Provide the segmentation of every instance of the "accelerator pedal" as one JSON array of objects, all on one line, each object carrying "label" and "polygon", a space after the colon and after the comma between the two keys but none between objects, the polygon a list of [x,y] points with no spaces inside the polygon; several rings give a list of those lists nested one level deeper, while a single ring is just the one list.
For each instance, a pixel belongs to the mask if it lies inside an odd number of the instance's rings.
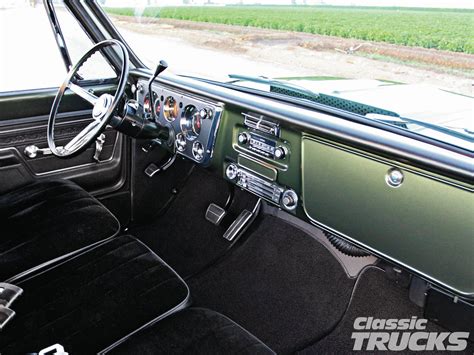
[{"label": "accelerator pedal", "polygon": [[226,231],[223,236],[223,237],[229,241],[233,241],[235,237],[241,233],[246,227],[248,222],[252,219],[253,215],[253,213],[245,209],[244,209],[237,218],[233,222]]}]

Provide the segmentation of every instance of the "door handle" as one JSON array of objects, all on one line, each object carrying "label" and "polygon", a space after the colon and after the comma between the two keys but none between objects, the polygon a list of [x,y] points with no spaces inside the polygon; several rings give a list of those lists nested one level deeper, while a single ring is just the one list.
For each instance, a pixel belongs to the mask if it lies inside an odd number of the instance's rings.
[{"label": "door handle", "polygon": [[24,155],[28,156],[27,157],[32,159],[37,157],[39,155],[48,155],[52,154],[51,150],[48,148],[40,148],[35,145],[28,145],[24,150]]}]

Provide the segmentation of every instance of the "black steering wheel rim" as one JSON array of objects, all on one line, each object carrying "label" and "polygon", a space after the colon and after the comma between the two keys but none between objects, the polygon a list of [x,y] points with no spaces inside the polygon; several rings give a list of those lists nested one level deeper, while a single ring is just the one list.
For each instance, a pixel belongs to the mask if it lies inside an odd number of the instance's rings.
[{"label": "black steering wheel rim", "polygon": [[[120,42],[114,39],[110,39],[99,42],[95,45],[79,59],[79,60],[69,71],[62,85],[60,86],[53,102],[49,117],[47,129],[47,139],[49,148],[54,155],[61,158],[67,158],[75,155],[81,152],[85,149],[103,132],[110,121],[122,97],[126,87],[129,70],[129,56],[126,47]],[[98,97],[72,82],[72,79],[83,64],[93,55],[97,52],[108,46],[118,46],[122,60],[122,65],[120,74],[118,77],[118,84],[114,95],[104,94]],[[68,143],[62,147],[57,147],[55,143],[54,127],[60,103],[67,89],[69,89],[93,105],[93,121],[81,131]]]}]

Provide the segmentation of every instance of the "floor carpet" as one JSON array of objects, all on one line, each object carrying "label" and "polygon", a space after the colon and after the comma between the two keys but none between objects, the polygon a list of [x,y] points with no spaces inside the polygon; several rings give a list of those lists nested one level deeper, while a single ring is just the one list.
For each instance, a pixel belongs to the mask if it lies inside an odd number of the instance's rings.
[{"label": "floor carpet", "polygon": [[278,353],[290,353],[328,334],[337,324],[344,314],[353,288],[353,281],[347,277],[341,266],[324,246],[300,230],[272,216],[265,216],[258,226],[243,244],[236,249],[220,263],[206,272],[188,281],[195,306],[206,307],[222,313],[235,321],[255,335]]},{"label": "floor carpet", "polygon": [[[323,339],[299,352],[299,354],[324,354],[328,353],[337,354],[360,354],[362,351],[353,351],[354,341],[351,337],[354,327],[354,320],[358,317],[371,317],[381,319],[409,319],[414,316],[419,318],[423,318],[423,310],[410,301],[408,297],[408,289],[397,286],[394,282],[385,276],[385,272],[375,267],[372,267],[365,270],[359,278],[349,308],[342,321],[332,333]],[[446,332],[447,330],[429,321],[426,328],[428,332]],[[472,343],[469,343],[466,351],[461,353],[473,354],[474,348]],[[416,354],[426,354],[430,352],[417,351]],[[376,352],[363,351],[362,353],[380,353],[380,351]],[[406,354],[410,352],[400,351],[399,354]]]}]

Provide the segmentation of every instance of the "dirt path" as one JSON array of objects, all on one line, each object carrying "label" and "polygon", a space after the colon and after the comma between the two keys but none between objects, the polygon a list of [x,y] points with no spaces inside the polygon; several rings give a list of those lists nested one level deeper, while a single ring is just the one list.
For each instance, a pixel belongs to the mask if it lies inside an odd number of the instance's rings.
[{"label": "dirt path", "polygon": [[406,47],[374,42],[364,42],[327,36],[235,26],[164,19],[143,18],[140,24],[130,17],[114,16],[114,20],[125,36],[140,55],[148,57],[151,62],[157,62],[157,58],[166,58],[177,73],[187,73],[224,79],[226,74],[233,73],[252,75],[265,75],[270,77],[287,76],[329,76],[364,79],[381,79],[406,83],[422,83],[473,96],[474,66],[474,55],[412,47]]}]

